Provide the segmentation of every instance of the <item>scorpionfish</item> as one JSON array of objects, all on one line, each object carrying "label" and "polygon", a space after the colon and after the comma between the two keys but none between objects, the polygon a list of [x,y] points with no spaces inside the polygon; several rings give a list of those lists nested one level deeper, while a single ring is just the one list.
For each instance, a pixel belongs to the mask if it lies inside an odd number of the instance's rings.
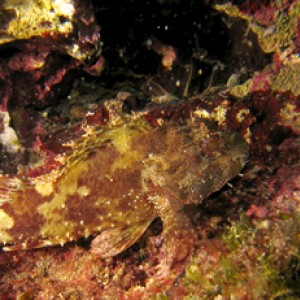
[{"label": "scorpionfish", "polygon": [[187,204],[198,204],[211,193],[220,189],[223,185],[240,172],[248,157],[248,146],[238,134],[217,129],[212,122],[196,117],[176,122],[168,119],[158,126],[154,126],[144,118],[125,118],[117,124],[93,128],[89,133],[73,142],[73,149],[64,158],[62,165],[48,174],[41,175],[35,178],[26,178],[16,175],[0,175],[1,200],[0,213],[0,240],[5,251],[36,248],[63,244],[83,237],[96,236],[92,242],[91,247],[93,252],[103,257],[115,256],[137,241],[155,218],[160,217],[163,223],[164,251],[167,257],[165,264],[160,271],[171,269],[172,264],[183,260],[191,254],[195,243],[195,236],[191,222],[182,209]]}]

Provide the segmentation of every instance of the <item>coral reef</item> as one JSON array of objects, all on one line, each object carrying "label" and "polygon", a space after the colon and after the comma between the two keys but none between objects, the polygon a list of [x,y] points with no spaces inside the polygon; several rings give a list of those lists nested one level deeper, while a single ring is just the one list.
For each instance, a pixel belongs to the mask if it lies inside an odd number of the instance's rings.
[{"label": "coral reef", "polygon": [[[103,61],[100,55],[100,39],[99,28],[97,24],[90,4],[79,1],[21,1],[17,2],[3,1],[0,7],[0,40],[1,48],[0,69],[0,88],[1,101],[0,106],[1,112],[9,114],[10,124],[14,122],[14,127],[6,130],[18,137],[16,142],[20,145],[18,153],[14,152],[19,158],[18,160],[26,162],[28,158],[28,147],[33,147],[39,143],[39,136],[45,133],[40,125],[44,118],[37,113],[37,109],[41,109],[53,102],[62,91],[71,87],[75,71],[83,69],[87,72],[95,73],[95,69],[100,72]],[[9,156],[12,148],[9,144],[11,140],[2,138],[3,144],[3,156]],[[16,172],[15,168],[7,162],[4,169],[6,173]]]},{"label": "coral reef", "polygon": [[[186,121],[213,124],[209,136],[198,145],[211,163],[218,150],[226,148],[227,140],[215,138],[229,132],[234,132],[243,138],[249,146],[249,158],[241,173],[221,188],[221,183],[214,187],[215,192],[207,198],[186,206],[179,212],[191,221],[182,239],[188,241],[191,233],[195,233],[193,253],[184,254],[158,284],[157,269],[165,256],[165,217],[154,219],[145,232],[133,245],[113,257],[104,258],[93,252],[93,246],[99,246],[104,241],[92,235],[63,245],[34,249],[36,238],[27,251],[0,252],[0,298],[7,299],[167,299],[299,299],[300,295],[300,213],[300,168],[299,63],[299,36],[300,12],[299,1],[182,1],[154,1],[148,4],[126,0],[120,5],[104,0],[101,4],[82,1],[33,1],[32,10],[36,26],[31,31],[26,24],[28,1],[19,1],[19,7],[2,0],[0,7],[1,22],[0,73],[1,121],[0,132],[1,152],[0,167],[3,178],[22,178],[34,182],[63,170],[67,157],[78,157],[77,153],[85,154],[93,162],[93,155],[85,149],[102,144],[95,141],[100,132],[118,132],[114,140],[123,138],[118,129],[121,121],[142,123],[137,132],[143,128],[169,128],[172,132],[180,129],[186,135],[190,129]],[[11,194],[17,196],[21,186],[1,183],[1,199],[7,201]],[[168,140],[157,136],[150,144],[145,135],[134,149],[147,146],[154,149]],[[1,209],[0,229],[6,233],[8,223]],[[104,143],[102,155],[113,155],[109,145]],[[180,150],[178,131],[172,148]],[[222,180],[222,184],[240,171],[234,167],[234,172]],[[104,41],[100,54],[100,40],[98,24],[102,26],[101,37]],[[24,23],[23,30],[15,29],[18,19]],[[178,160],[190,162],[189,158],[180,153]],[[34,223],[32,212],[27,212],[29,221]],[[131,131],[122,140],[134,138]],[[172,191],[176,193],[175,182],[171,180]],[[76,189],[82,195],[86,195],[86,189]],[[170,177],[169,173],[160,178],[161,182]],[[117,25],[114,18],[121,18],[121,25]],[[172,154],[159,162],[171,160]],[[222,150],[218,161],[221,167]],[[158,169],[152,168],[149,177]],[[41,187],[40,192],[46,193],[47,189]],[[67,15],[63,9],[70,6]],[[181,190],[181,200],[186,197]]]}]

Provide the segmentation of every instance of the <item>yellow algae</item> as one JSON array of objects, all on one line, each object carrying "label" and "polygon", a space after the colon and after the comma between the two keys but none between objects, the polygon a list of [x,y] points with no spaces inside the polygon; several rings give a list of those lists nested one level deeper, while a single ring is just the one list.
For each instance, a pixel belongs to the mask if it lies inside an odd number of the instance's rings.
[{"label": "yellow algae", "polygon": [[243,98],[247,96],[250,92],[253,86],[253,81],[254,80],[250,79],[248,80],[242,84],[237,85],[229,89],[229,93],[234,96],[239,98]]},{"label": "yellow algae", "polygon": [[246,116],[250,115],[250,110],[248,109],[240,109],[237,114],[236,116],[236,120],[241,123],[242,122],[243,122]]},{"label": "yellow algae", "polygon": [[292,92],[295,96],[299,96],[300,94],[300,86],[299,82],[300,70],[300,60],[298,59],[294,59],[286,62],[281,68],[279,73],[272,77],[271,86],[273,90],[281,91],[286,92]]},{"label": "yellow algae", "polygon": [[214,120],[220,125],[224,124],[226,121],[226,117],[227,111],[228,101],[223,101],[222,103],[213,110],[212,114],[211,114]]},{"label": "yellow algae", "polygon": [[[0,9],[4,14],[8,11],[15,11],[15,18],[11,19],[7,27],[3,32],[0,40],[0,44],[19,39],[28,39],[35,36],[41,36],[46,32],[58,34],[68,34],[72,32],[73,28],[72,20],[75,9],[74,8],[72,0],[56,1],[47,0],[37,1],[21,0],[23,1],[5,1]],[[61,16],[65,17],[62,23]]]}]

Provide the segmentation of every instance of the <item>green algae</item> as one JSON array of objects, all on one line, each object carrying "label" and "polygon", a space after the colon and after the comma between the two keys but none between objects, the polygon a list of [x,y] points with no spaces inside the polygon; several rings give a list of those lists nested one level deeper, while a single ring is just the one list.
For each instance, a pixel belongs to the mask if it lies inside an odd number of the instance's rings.
[{"label": "green algae", "polygon": [[246,295],[251,299],[285,299],[286,295],[294,295],[299,293],[300,279],[299,275],[300,269],[300,250],[299,246],[300,232],[300,216],[298,212],[292,215],[282,215],[276,220],[260,219],[252,222],[245,216],[227,226],[222,235],[212,240],[203,241],[203,245],[196,254],[187,268],[183,279],[186,295],[185,299],[217,299],[221,297],[228,299],[240,299]]}]

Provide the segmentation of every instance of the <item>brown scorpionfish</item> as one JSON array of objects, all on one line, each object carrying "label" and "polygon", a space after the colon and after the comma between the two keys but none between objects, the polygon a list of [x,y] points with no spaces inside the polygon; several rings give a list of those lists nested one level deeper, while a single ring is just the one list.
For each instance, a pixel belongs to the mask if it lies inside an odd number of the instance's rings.
[{"label": "brown scorpionfish", "polygon": [[241,170],[248,158],[248,146],[238,134],[218,130],[212,122],[195,117],[177,122],[165,121],[159,126],[154,126],[142,118],[124,118],[117,124],[93,128],[83,137],[73,143],[73,150],[65,156],[62,166],[48,174],[33,178],[24,178],[20,176],[1,175],[0,180],[1,199],[0,214],[0,240],[5,251],[27,249],[63,244],[67,242],[92,235],[97,235],[92,244],[92,251],[104,257],[115,256],[137,241],[156,217],[161,217],[163,224],[164,248],[165,258],[158,268],[158,274],[167,274],[177,262],[184,261],[191,255],[195,241],[195,235],[192,224],[181,208],[188,204],[198,204],[211,193],[218,190]]}]

